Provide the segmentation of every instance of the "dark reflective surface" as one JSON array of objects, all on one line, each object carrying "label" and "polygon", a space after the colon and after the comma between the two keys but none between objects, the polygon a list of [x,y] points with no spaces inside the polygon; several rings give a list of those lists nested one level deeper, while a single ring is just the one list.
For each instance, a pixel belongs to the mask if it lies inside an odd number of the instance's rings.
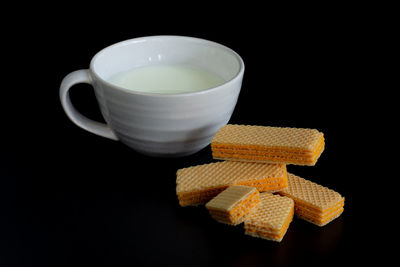
[{"label": "dark reflective surface", "polygon": [[[316,23],[300,27],[298,23],[283,25],[271,24],[260,21],[242,28],[233,27],[218,20],[208,26],[182,23],[161,25],[145,28],[142,21],[121,23],[109,28],[102,24],[94,29],[90,19],[76,20],[65,26],[60,21],[66,18],[53,17],[56,31],[46,31],[46,23],[24,33],[36,34],[30,52],[15,44],[28,60],[31,72],[23,76],[8,78],[19,83],[10,85],[2,105],[8,111],[3,113],[0,179],[0,266],[141,266],[145,265],[192,266],[291,266],[295,265],[322,266],[383,262],[389,259],[391,246],[381,235],[395,229],[395,225],[384,226],[388,214],[377,195],[378,188],[388,188],[389,184],[373,186],[375,179],[389,181],[385,175],[375,175],[371,166],[379,163],[371,158],[371,148],[365,149],[365,142],[369,140],[374,111],[354,76],[361,49],[357,32],[347,25]],[[64,114],[58,99],[58,88],[62,78],[71,71],[88,67],[91,57],[99,50],[115,42],[135,37],[156,34],[171,34],[195,36],[219,42],[232,48],[242,56],[246,65],[243,88],[230,123],[315,128],[325,133],[326,148],[315,167],[288,166],[288,171],[334,189],[346,197],[345,210],[341,217],[322,228],[295,218],[282,242],[278,243],[246,236],[242,226],[232,227],[218,223],[211,219],[204,207],[179,207],[175,192],[175,174],[178,168],[212,162],[211,152],[209,146],[193,156],[177,159],[150,158],[137,153],[120,143],[95,136],[73,125]],[[93,119],[102,120],[91,88],[87,85],[76,85],[71,91],[71,100],[79,111]],[[43,68],[47,71],[47,78],[42,80]],[[381,169],[387,169],[388,165],[379,165]],[[134,29],[130,25],[142,25]]]}]

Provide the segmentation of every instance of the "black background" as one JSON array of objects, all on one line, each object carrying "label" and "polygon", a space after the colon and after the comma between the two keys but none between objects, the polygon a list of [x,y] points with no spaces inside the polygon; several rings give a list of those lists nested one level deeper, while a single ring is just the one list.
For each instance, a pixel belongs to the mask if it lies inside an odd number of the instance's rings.
[{"label": "black background", "polygon": [[[380,101],[379,93],[368,91],[372,82],[366,70],[374,56],[370,53],[373,38],[369,33],[374,26],[369,20],[355,16],[357,9],[349,11],[345,8],[329,13],[325,9],[315,12],[286,11],[254,6],[248,12],[239,5],[233,10],[194,4],[175,13],[163,6],[154,5],[144,9],[98,3],[105,9],[77,12],[79,6],[37,7],[34,13],[25,5],[23,14],[15,13],[20,24],[4,32],[3,53],[8,74],[3,76],[0,181],[0,266],[131,266],[154,265],[197,266],[220,265],[240,266],[299,265],[339,265],[347,263],[370,263],[388,261],[391,254],[387,231],[394,227],[382,205],[378,204],[373,181],[382,181],[376,187],[387,188],[383,174],[377,175],[372,167],[379,162],[370,156],[371,148],[365,146],[377,126],[383,127],[383,120],[377,119]],[[177,159],[150,158],[139,154],[120,143],[93,135],[75,126],[62,111],[57,91],[63,77],[72,71],[88,67],[93,55],[106,46],[130,38],[160,34],[183,35],[208,39],[228,46],[241,55],[246,66],[241,94],[230,123],[315,128],[325,133],[326,148],[315,167],[288,166],[289,171],[335,190],[346,197],[345,210],[341,217],[321,228],[295,218],[282,242],[278,243],[245,236],[242,226],[232,227],[212,221],[204,207],[179,207],[175,192],[175,172],[180,168],[213,161],[209,146],[194,155]],[[78,110],[92,119],[102,120],[90,85],[76,85],[71,91],[72,101]],[[203,12],[192,13],[200,7],[204,8]]]}]

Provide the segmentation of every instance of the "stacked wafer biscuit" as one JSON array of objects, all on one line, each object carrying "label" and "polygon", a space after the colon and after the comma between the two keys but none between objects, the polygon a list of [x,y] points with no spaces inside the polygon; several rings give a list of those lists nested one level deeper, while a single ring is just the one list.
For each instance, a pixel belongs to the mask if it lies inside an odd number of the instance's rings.
[{"label": "stacked wafer biscuit", "polygon": [[260,195],[260,204],[252,211],[248,214],[244,222],[245,233],[249,235],[266,239],[280,242],[285,234],[294,215],[294,204],[293,200],[287,197],[282,197],[278,195],[274,195],[269,193],[264,193]]},{"label": "stacked wafer biscuit", "polygon": [[206,204],[206,208],[209,210],[211,217],[220,222],[228,224],[235,225],[240,224],[244,219],[246,214],[260,202],[259,191],[254,187],[233,185],[229,187],[214,198]]},{"label": "stacked wafer biscuit", "polygon": [[287,173],[286,164],[305,165],[314,166],[324,150],[325,142],[324,135],[316,129],[310,129],[237,125],[226,125],[219,130],[212,140],[211,145],[213,158],[226,161],[205,164],[177,170],[177,185],[176,190],[180,206],[205,204],[212,218],[223,223],[234,225],[244,222],[245,234],[275,241],[281,241],[287,230],[294,214],[298,217],[319,226],[323,226],[340,216],[344,209],[344,198],[339,193],[293,174]]},{"label": "stacked wafer biscuit", "polygon": [[237,125],[225,125],[217,132],[212,141],[211,145],[213,157],[217,159],[259,162],[280,163],[302,165],[314,165],[324,149],[324,137],[322,133],[314,129],[291,128]]},{"label": "stacked wafer biscuit", "polygon": [[340,216],[344,209],[344,198],[338,193],[332,190],[300,177],[292,174],[288,174],[288,182],[289,186],[279,192],[280,195],[287,196],[295,201],[295,211],[297,216],[319,226],[323,226],[325,225],[334,219]]},{"label": "stacked wafer biscuit", "polygon": [[245,185],[255,187],[261,192],[266,191],[273,192],[287,187],[287,173],[285,164],[264,164],[245,162],[224,161],[185,168],[177,171],[177,183],[176,190],[179,202],[181,206],[195,205],[204,204],[210,200],[231,185]]}]

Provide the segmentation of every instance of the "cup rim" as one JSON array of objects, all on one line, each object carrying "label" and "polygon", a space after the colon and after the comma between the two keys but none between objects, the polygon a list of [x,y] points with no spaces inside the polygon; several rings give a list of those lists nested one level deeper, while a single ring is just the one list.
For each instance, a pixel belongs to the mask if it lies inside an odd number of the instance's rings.
[{"label": "cup rim", "polygon": [[[148,36],[140,37],[129,39],[115,43],[102,49],[93,56],[90,63],[90,73],[103,83],[115,90],[124,91],[122,92],[138,95],[150,96],[167,97],[185,96],[198,95],[205,94],[211,91],[215,91],[221,89],[223,86],[231,84],[236,82],[236,80],[243,76],[245,66],[243,60],[240,55],[230,48],[226,46],[216,42],[200,38],[194,37],[174,35],[157,35],[153,36]],[[229,80],[217,86],[193,92],[175,93],[168,94],[147,92],[133,90],[118,86],[114,84],[109,82],[96,73],[94,69],[94,63],[96,60],[104,51],[114,47],[127,45],[133,42],[138,42],[153,39],[161,39],[163,38],[170,38],[183,39],[201,42],[205,44],[216,46],[224,49],[229,52],[236,57],[239,63],[239,71]]]}]

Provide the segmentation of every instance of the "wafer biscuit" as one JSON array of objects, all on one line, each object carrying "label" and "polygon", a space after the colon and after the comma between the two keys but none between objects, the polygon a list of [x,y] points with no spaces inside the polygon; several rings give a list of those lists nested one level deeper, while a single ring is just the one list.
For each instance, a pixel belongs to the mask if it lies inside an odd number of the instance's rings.
[{"label": "wafer biscuit", "polygon": [[344,209],[344,198],[338,193],[333,190],[292,174],[288,173],[288,187],[280,191],[279,194],[285,196],[292,198],[295,202],[295,214],[299,217],[303,219],[319,226],[323,226],[340,216]]},{"label": "wafer biscuit", "polygon": [[324,149],[325,143],[323,134],[317,130],[313,129],[260,126],[238,125],[228,124],[222,127],[213,138],[211,144],[212,152],[214,159],[232,160],[258,162],[279,163],[314,166]]},{"label": "wafer biscuit", "polygon": [[292,199],[269,193],[260,193],[260,203],[253,209],[249,213],[245,218],[244,222],[245,234],[266,239],[280,242],[286,233],[290,223],[292,221],[294,212],[294,202]]},{"label": "wafer biscuit", "polygon": [[260,199],[258,190],[254,187],[234,185],[229,187],[207,203],[206,206],[212,218],[218,221],[226,224],[235,225],[242,223],[244,219],[246,214],[259,203]]},{"label": "wafer biscuit", "polygon": [[287,186],[286,164],[264,164],[243,162],[231,161],[224,161],[194,166],[177,170],[176,191],[180,205],[182,206],[203,204],[207,202],[231,185],[244,185],[256,187],[258,191],[275,191],[283,189]]}]

